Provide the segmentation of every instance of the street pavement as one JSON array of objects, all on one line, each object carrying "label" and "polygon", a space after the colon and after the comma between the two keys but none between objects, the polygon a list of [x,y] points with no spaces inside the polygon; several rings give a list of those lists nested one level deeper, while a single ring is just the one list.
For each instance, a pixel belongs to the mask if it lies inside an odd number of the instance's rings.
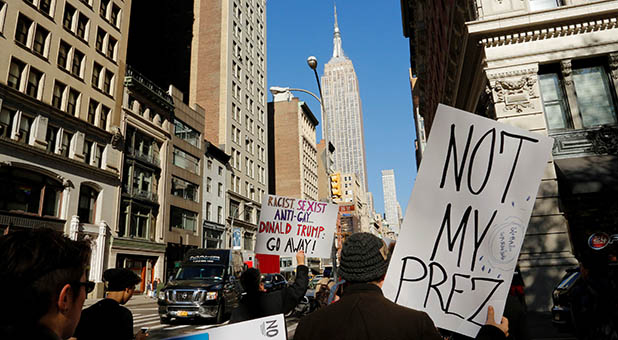
[{"label": "street pavement", "polygon": [[[132,311],[134,322],[134,333],[138,332],[142,328],[147,328],[150,335],[147,339],[152,340],[165,339],[186,334],[202,331],[227,324],[227,321],[217,325],[214,320],[206,320],[199,322],[175,322],[172,324],[161,324],[160,322],[156,300],[143,295],[136,295],[125,306]],[[288,339],[292,339],[298,322],[298,318],[293,317],[291,318],[286,318],[286,322],[288,334]],[[84,309],[98,301],[97,299],[88,299],[84,304]]]},{"label": "street pavement", "polygon": [[[125,306],[130,309],[133,314],[134,322],[134,332],[139,331],[143,327],[147,327],[150,333],[149,340],[153,340],[164,339],[185,334],[201,331],[227,324],[227,321],[221,324],[217,324],[212,320],[206,320],[202,322],[179,323],[169,324],[161,324],[159,318],[156,300],[143,295],[136,295]],[[527,317],[531,340],[576,340],[575,336],[570,331],[559,330],[551,324],[551,314],[548,312],[529,312]],[[297,317],[286,318],[286,323],[288,334],[288,339],[292,340],[299,320]],[[84,308],[93,304],[98,300],[90,299],[84,303]]]}]

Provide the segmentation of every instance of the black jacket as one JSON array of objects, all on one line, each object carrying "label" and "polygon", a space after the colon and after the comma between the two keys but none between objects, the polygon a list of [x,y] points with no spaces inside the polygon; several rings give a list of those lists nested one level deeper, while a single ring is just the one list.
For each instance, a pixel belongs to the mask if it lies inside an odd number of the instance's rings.
[{"label": "black jacket", "polygon": [[[384,297],[380,288],[373,284],[363,283],[365,284],[353,284],[346,288],[345,292],[340,300],[301,319],[298,325],[294,336],[294,340],[315,339],[339,339],[344,340],[383,339],[388,340],[403,339],[426,340],[443,340],[431,319],[425,312],[410,309],[396,304]],[[476,339],[506,339],[505,334],[496,327],[490,326],[484,326]]]},{"label": "black jacket", "polygon": [[297,268],[297,273],[293,284],[283,289],[272,292],[265,293],[261,292],[257,294],[247,294],[241,298],[239,306],[232,313],[230,319],[230,323],[245,321],[253,319],[282,313],[286,314],[292,310],[300,301],[305,294],[308,283],[308,267],[300,264]]},{"label": "black jacket", "polygon": [[100,339],[131,340],[134,338],[133,329],[133,317],[131,311],[114,300],[106,298],[83,310],[74,337],[79,340]]}]

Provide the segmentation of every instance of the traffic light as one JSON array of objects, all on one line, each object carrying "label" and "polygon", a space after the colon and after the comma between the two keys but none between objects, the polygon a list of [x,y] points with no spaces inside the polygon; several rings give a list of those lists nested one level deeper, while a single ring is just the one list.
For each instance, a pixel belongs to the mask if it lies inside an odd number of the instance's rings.
[{"label": "traffic light", "polygon": [[331,182],[330,180],[331,188],[331,197],[334,199],[339,199],[342,197],[341,184],[341,176],[339,172],[330,175]]}]

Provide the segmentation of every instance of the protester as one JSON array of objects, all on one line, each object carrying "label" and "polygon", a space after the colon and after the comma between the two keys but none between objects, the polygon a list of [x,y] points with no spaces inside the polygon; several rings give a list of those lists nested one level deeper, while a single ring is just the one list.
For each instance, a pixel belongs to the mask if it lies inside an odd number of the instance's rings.
[{"label": "protester", "polygon": [[305,264],[305,253],[301,250],[295,255],[298,263],[296,273],[296,277],[292,285],[283,289],[271,292],[266,292],[261,277],[259,270],[255,268],[249,268],[240,277],[241,284],[246,293],[241,299],[239,306],[233,311],[230,319],[230,323],[239,322],[281,313],[286,314],[292,310],[300,301],[305,294],[308,283],[308,268]]},{"label": "protester", "polygon": [[[383,296],[381,288],[388,265],[388,251],[384,242],[370,233],[355,233],[347,238],[342,248],[339,274],[347,283],[339,300],[301,319],[294,335],[294,340],[315,339],[425,339],[438,340],[442,339],[430,317],[424,312],[397,305]],[[493,307],[489,307],[487,322],[481,329],[477,339],[505,339],[508,332],[508,322],[505,317],[500,324],[495,324]]]},{"label": "protester", "polygon": [[87,308],[82,313],[81,320],[75,332],[75,337],[79,340],[99,340],[110,339],[119,340],[144,339],[149,335],[141,332],[133,335],[133,317],[131,311],[122,305],[126,304],[130,300],[134,293],[135,285],[141,282],[141,278],[136,274],[128,269],[113,268],[105,271],[103,277],[106,286],[107,294],[106,298]]},{"label": "protester", "polygon": [[72,241],[61,233],[45,228],[31,230],[15,231],[0,237],[0,289],[3,293],[3,306],[0,310],[0,339],[6,340],[19,339],[66,339],[72,336],[79,321],[82,307],[88,293],[94,289],[94,283],[86,280],[85,274],[91,251],[87,241]]}]

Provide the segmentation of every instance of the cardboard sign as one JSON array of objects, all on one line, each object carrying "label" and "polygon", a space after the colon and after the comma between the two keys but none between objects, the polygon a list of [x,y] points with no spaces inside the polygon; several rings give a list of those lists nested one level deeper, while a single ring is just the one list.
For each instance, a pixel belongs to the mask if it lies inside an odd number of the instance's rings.
[{"label": "cardboard sign", "polygon": [[498,322],[501,316],[543,172],[547,165],[553,142],[550,138],[449,107],[440,104],[427,146],[388,270],[383,288],[385,296],[398,304],[427,312],[438,327],[474,337],[486,320],[488,304],[494,307]]},{"label": "cardboard sign", "polygon": [[255,248],[255,253],[289,256],[295,255],[299,250],[303,250],[308,257],[326,258],[330,257],[336,225],[338,206],[334,204],[265,194],[262,205]]},{"label": "cardboard sign", "polygon": [[283,340],[287,339],[287,332],[283,314],[280,314],[272,316],[266,317],[238,323],[230,324],[186,335],[169,338],[166,339],[170,340],[221,340],[252,339]]}]

